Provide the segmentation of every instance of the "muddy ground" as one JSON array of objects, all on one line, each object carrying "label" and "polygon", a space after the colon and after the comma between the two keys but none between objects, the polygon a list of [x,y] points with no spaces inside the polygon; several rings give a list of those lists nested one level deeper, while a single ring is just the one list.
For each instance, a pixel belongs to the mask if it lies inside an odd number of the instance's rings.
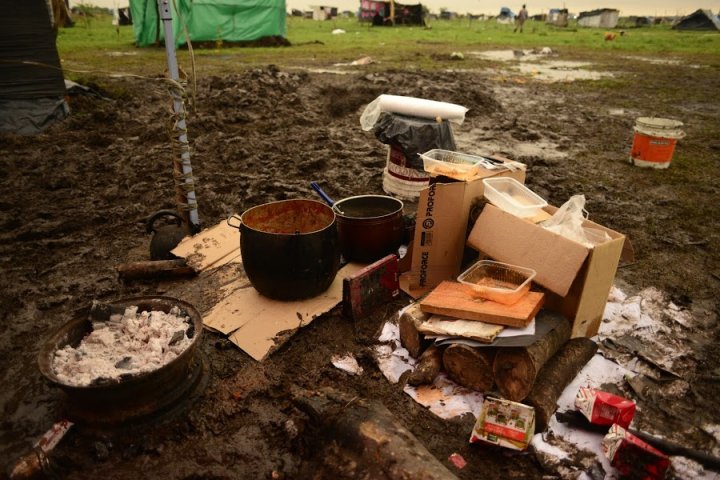
[{"label": "muddy ground", "polygon": [[[387,148],[358,127],[362,108],[382,92],[454,102],[470,108],[465,124],[454,128],[459,149],[472,153],[499,152],[528,165],[528,185],[557,206],[576,193],[585,194],[591,219],[630,236],[637,259],[619,269],[618,281],[629,294],[654,285],[693,317],[692,325],[674,330],[675,340],[693,348],[681,361],[680,378],[660,371],[642,400],[624,384],[619,391],[640,401],[639,424],[647,431],[717,455],[720,387],[719,329],[717,325],[720,262],[717,217],[720,170],[720,62],[686,58],[670,63],[597,54],[592,69],[614,74],[605,80],[545,83],[507,69],[506,64],[488,62],[487,68],[462,72],[462,63],[447,61],[445,72],[385,71],[376,64],[342,75],[265,67],[228,76],[199,79],[196,105],[188,120],[201,217],[207,226],[262,202],[292,198],[314,198],[308,182],[319,181],[333,197],[379,192]],[[167,95],[148,80],[97,79],[97,86],[110,100],[89,96],[70,97],[72,116],[38,137],[0,136],[0,266],[0,324],[1,392],[0,466],[8,465],[31,447],[33,441],[62,416],[60,391],[48,385],[35,364],[42,340],[93,302],[138,294],[176,293],[206,312],[214,299],[211,291],[193,292],[192,283],[119,283],[114,267],[123,262],[148,259],[144,219],[156,210],[173,207]],[[379,399],[445,465],[461,478],[556,478],[570,475],[540,464],[532,453],[513,454],[467,444],[473,418],[441,421],[384,379],[369,353],[378,327],[409,299],[403,297],[362,322],[352,323],[334,310],[311,323],[264,363],[257,363],[217,333],[205,332],[201,348],[211,364],[208,385],[189,411],[128,430],[74,428],[52,454],[52,470],[60,478],[136,479],[140,473],[147,478],[204,479],[241,478],[365,478],[362,465],[351,465],[319,443],[312,421],[289,400],[290,388],[333,387],[345,393]],[[684,121],[686,133],[668,170],[641,169],[627,162],[634,121],[637,116],[662,116]],[[329,364],[332,353],[352,351],[367,373],[350,377]],[[456,451],[468,461],[459,471],[446,459]],[[570,465],[578,471],[590,470],[581,451]],[[663,389],[681,382],[670,397]]]}]

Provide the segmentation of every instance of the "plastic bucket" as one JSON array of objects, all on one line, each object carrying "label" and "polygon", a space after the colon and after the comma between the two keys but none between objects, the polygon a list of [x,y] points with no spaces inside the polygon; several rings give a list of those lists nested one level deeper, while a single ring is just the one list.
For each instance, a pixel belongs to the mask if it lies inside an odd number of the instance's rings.
[{"label": "plastic bucket", "polygon": [[392,145],[389,149],[387,163],[383,173],[383,190],[387,193],[402,199],[412,200],[418,198],[421,190],[429,185],[430,175],[424,171],[413,168],[407,165],[407,161],[403,152],[399,147]]},{"label": "plastic bucket", "polygon": [[681,129],[683,123],[675,120],[653,117],[641,117],[636,120],[633,143],[631,149],[630,162],[639,167],[660,168],[668,168],[671,162],[677,140],[682,138],[686,135]]}]

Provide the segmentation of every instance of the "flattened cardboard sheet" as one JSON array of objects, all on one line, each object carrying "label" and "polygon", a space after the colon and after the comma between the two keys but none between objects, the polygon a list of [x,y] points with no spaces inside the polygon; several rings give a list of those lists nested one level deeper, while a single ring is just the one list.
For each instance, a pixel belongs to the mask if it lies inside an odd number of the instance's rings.
[{"label": "flattened cardboard sheet", "polygon": [[358,264],[348,264],[339,271],[333,283],[324,293],[309,299],[297,301],[285,301],[273,300],[261,295],[248,283],[245,288],[241,285],[215,306],[204,318],[204,325],[228,335],[230,340],[256,360],[261,361],[289,340],[296,331],[340,303],[342,299],[342,287],[344,279],[365,266]]},{"label": "flattened cardboard sheet", "polygon": [[457,319],[440,315],[434,315],[417,327],[418,331],[427,335],[438,335],[468,338],[483,343],[491,343],[495,338],[504,328],[503,326],[472,320]]},{"label": "flattened cardboard sheet", "polygon": [[191,237],[184,238],[176,248],[170,252],[178,257],[184,258],[189,266],[199,273],[208,269],[217,267],[230,262],[241,262],[240,251],[240,234],[239,229],[229,226],[225,220]]}]

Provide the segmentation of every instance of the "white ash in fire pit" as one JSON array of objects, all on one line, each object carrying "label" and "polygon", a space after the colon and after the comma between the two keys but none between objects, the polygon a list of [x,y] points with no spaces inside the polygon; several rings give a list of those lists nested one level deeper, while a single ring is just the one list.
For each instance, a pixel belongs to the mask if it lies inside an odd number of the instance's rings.
[{"label": "white ash in fire pit", "polygon": [[112,315],[108,321],[93,321],[92,330],[80,343],[77,347],[66,346],[56,351],[52,365],[60,383],[76,386],[86,386],[103,381],[117,380],[122,376],[133,375],[158,369],[172,361],[193,342],[186,332],[192,324],[189,317],[182,315],[179,308],[173,307],[169,313],[158,311],[147,311],[137,312],[138,306],[127,307],[123,315]]}]

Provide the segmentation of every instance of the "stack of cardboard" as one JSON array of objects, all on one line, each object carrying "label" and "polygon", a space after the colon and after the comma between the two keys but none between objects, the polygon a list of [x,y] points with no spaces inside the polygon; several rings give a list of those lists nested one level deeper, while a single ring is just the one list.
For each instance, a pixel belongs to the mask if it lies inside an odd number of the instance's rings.
[{"label": "stack of cardboard", "polygon": [[[439,286],[447,293],[447,285],[441,286],[442,282],[455,279],[461,271],[466,244],[490,259],[534,269],[537,273],[534,282],[546,291],[545,307],[566,317],[572,324],[572,337],[591,337],[597,332],[620,259],[623,254],[632,256],[632,249],[623,234],[587,220],[582,225],[607,233],[609,240],[590,247],[569,239],[543,228],[537,222],[552,215],[558,208],[546,206],[538,218],[524,219],[504,211],[491,204],[485,204],[476,220],[471,219],[471,207],[483,204],[484,178],[506,176],[525,182],[525,170],[482,170],[470,181],[437,180],[421,192],[417,213],[410,268],[400,279],[401,288],[414,298],[419,298]],[[484,316],[484,322],[492,317]]]}]

